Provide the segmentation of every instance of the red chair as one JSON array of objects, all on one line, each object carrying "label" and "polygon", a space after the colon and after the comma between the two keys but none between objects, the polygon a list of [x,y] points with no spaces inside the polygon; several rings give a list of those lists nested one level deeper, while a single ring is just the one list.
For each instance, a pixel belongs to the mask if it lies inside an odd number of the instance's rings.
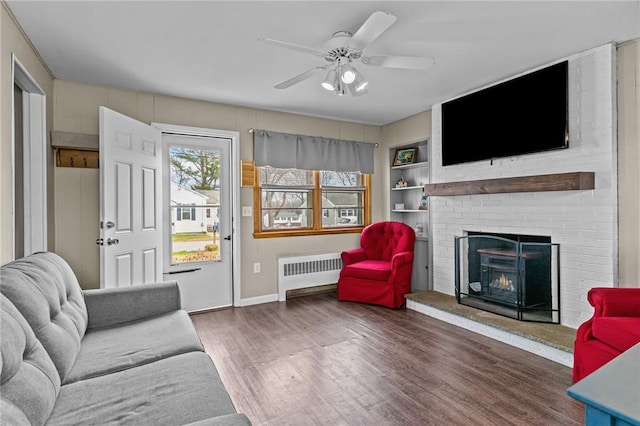
[{"label": "red chair", "polygon": [[378,222],[368,226],[363,230],[360,240],[361,248],[345,251],[341,253],[343,264],[338,283],[338,300],[360,302],[380,305],[392,308],[400,308],[404,303],[404,295],[411,291],[411,279],[413,264],[415,233],[411,227],[403,223],[397,222]]},{"label": "red chair", "polygon": [[640,342],[640,288],[592,288],[587,295],[589,303],[595,308],[593,316],[578,328],[574,348],[573,381],[579,381],[636,344]]}]

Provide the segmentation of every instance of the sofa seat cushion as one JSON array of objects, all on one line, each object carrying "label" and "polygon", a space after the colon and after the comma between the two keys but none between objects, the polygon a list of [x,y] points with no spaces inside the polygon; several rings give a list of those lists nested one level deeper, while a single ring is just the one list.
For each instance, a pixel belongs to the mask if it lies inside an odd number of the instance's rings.
[{"label": "sofa seat cushion", "polygon": [[595,338],[620,351],[625,351],[640,342],[640,317],[598,317],[593,319],[592,331]]},{"label": "sofa seat cushion", "polygon": [[79,354],[73,367],[62,384],[66,384],[131,368],[172,356],[194,351],[203,351],[203,347],[188,315],[185,311],[176,311],[147,319],[105,328],[88,329],[83,339]]},{"label": "sofa seat cushion", "polygon": [[386,281],[391,273],[391,262],[379,260],[367,260],[344,266],[341,274],[345,277],[361,278],[362,279],[378,281]]},{"label": "sofa seat cushion", "polygon": [[237,413],[209,356],[203,352],[192,352],[164,359],[137,367],[65,385],[61,389],[52,413],[46,425],[62,425],[127,424],[139,426],[150,425],[180,425],[218,416]]}]

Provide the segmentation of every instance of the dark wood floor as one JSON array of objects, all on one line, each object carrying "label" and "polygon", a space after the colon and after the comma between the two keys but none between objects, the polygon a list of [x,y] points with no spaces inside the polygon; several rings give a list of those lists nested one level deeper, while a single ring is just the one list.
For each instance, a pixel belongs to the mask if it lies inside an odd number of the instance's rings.
[{"label": "dark wood floor", "polygon": [[566,388],[571,385],[571,372],[569,368],[521,350],[415,312],[337,301],[334,293],[292,299],[284,303],[272,303],[195,315],[192,319],[207,351],[213,359],[238,411],[243,412],[257,425],[395,425],[582,425],[584,420],[583,406],[566,395]]}]

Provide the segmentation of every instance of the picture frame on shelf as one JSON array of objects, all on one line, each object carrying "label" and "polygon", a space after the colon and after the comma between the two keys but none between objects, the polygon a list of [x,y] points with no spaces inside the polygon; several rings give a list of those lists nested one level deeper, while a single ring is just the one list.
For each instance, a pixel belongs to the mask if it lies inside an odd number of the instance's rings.
[{"label": "picture frame on shelf", "polygon": [[410,148],[400,148],[396,149],[392,166],[398,166],[415,163],[417,158],[417,147]]}]

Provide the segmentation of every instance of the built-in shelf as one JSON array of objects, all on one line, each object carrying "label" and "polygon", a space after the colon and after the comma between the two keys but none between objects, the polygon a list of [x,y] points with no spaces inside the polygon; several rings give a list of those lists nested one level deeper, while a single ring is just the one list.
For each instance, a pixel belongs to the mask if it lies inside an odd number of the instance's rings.
[{"label": "built-in shelf", "polygon": [[[389,163],[388,176],[388,190],[386,194],[389,198],[389,206],[390,210],[389,219],[406,224],[414,229],[422,227],[425,236],[417,237],[414,247],[413,267],[411,278],[411,284],[412,292],[431,288],[430,269],[430,243],[427,237],[430,228],[429,223],[429,210],[419,208],[423,204],[424,184],[429,182],[430,171],[429,154],[429,140],[411,142],[390,148],[388,154]],[[397,151],[404,149],[415,149],[415,163],[393,166]],[[407,186],[397,187],[398,181]]]},{"label": "built-in shelf", "polygon": [[400,187],[396,188],[396,187],[390,189],[393,191],[402,191],[419,189],[423,189],[425,187],[422,185],[418,186],[414,186]]},{"label": "built-in shelf", "polygon": [[420,161],[422,162],[418,162],[407,164],[396,166],[392,166],[391,169],[394,170],[405,169],[409,169],[419,167],[424,167],[427,163],[427,161]]},{"label": "built-in shelf", "polygon": [[505,178],[428,184],[424,186],[426,193],[430,196],[447,196],[504,193],[527,192],[559,191],[580,190],[591,190],[595,188],[595,172],[571,172],[566,173],[539,175]]}]

